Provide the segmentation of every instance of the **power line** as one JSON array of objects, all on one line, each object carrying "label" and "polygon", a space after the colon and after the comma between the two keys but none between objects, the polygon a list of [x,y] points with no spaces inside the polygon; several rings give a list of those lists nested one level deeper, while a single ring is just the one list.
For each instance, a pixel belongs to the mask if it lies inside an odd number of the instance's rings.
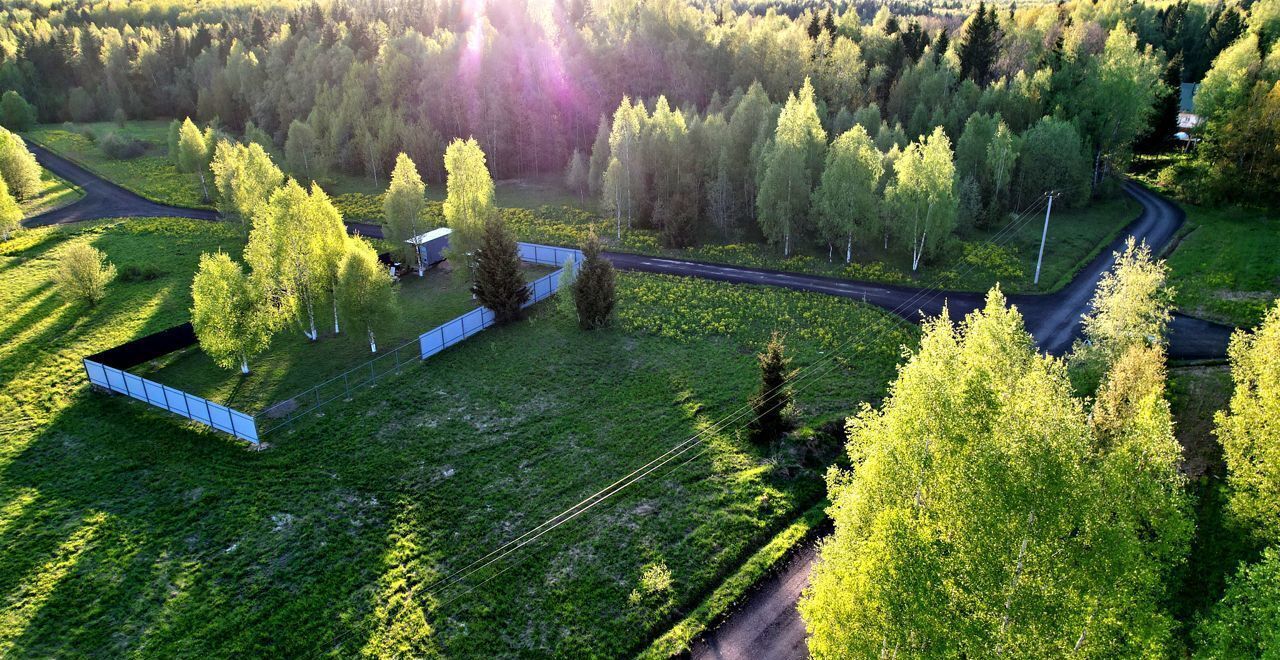
[{"label": "power line", "polygon": [[[719,430],[751,409],[748,403],[709,428],[703,429],[627,475],[526,532],[466,566],[428,584],[424,589],[447,588],[508,557],[564,524],[569,522],[632,485],[701,443],[701,437],[714,430]],[[814,376],[814,370],[825,362],[832,361],[853,342],[868,338],[871,332],[882,330],[883,318],[864,331],[852,337],[823,357],[803,368],[791,382],[793,393],[802,391],[817,378],[826,375],[837,365],[833,364]],[[1043,193],[1025,210],[1019,214],[986,242],[999,245],[1007,243],[1016,232],[1020,230],[1046,197]],[[896,314],[901,322],[899,310],[940,292],[941,288],[936,285],[915,291],[906,301],[892,308],[890,319]],[[976,267],[971,263],[960,275],[967,274]],[[510,569],[510,567],[485,580],[483,584]],[[807,378],[810,382],[800,386],[796,385]],[[328,647],[346,636],[337,637]],[[475,585],[467,593],[482,585]]]}]

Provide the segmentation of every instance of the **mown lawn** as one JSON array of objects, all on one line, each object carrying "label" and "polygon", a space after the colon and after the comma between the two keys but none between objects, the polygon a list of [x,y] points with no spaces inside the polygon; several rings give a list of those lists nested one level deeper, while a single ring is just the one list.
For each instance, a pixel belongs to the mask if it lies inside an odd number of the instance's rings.
[{"label": "mown lawn", "polygon": [[[200,208],[213,208],[204,199],[197,175],[180,173],[168,157],[167,136],[169,122],[162,120],[126,122],[122,127],[113,122],[102,122],[79,124],[49,124],[39,126],[25,133],[25,137],[117,184],[155,202],[183,207]],[[97,140],[109,133],[114,133],[143,142],[147,150],[139,156],[125,160],[117,160],[107,155],[98,145]]]},{"label": "mown lawn", "polygon": [[37,195],[18,202],[26,219],[67,205],[83,197],[83,191],[58,177],[51,172],[41,168],[41,188]]},{"label": "mown lawn", "polygon": [[1184,204],[1187,214],[1187,226],[1184,235],[1168,258],[1172,284],[1176,290],[1176,303],[1182,311],[1208,319],[1250,328],[1258,324],[1273,301],[1280,296],[1280,214],[1234,207],[1212,208]]},{"label": "mown lawn", "polygon": [[[171,656],[276,655],[618,656],[636,652],[821,495],[823,462],[837,441],[813,431],[782,447],[754,447],[732,426],[717,431],[711,424],[737,409],[756,384],[754,353],[772,329],[785,329],[798,367],[818,375],[797,385],[797,413],[813,423],[837,420],[860,402],[882,396],[902,344],[914,341],[916,330],[861,304],[817,295],[648,276],[622,276],[618,324],[609,330],[585,334],[546,304],[530,320],[479,335],[273,437],[261,452],[127,399],[88,391],[79,361],[84,355],[186,320],[189,278],[201,250],[239,240],[231,226],[168,220],[137,220],[28,231],[0,248],[0,483],[0,656],[126,655]],[[96,310],[63,303],[48,282],[56,253],[70,241],[89,241],[122,264],[125,254],[151,260],[167,273],[157,279],[116,283]],[[698,430],[707,430],[704,443],[623,492],[481,571],[455,576],[455,572],[663,453]],[[671,573],[670,589],[639,590],[643,574]]]}]

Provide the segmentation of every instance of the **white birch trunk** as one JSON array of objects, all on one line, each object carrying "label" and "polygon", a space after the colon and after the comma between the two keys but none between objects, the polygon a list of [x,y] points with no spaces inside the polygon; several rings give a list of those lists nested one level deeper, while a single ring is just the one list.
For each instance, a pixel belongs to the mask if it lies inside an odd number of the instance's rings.
[{"label": "white birch trunk", "polygon": [[852,236],[852,233],[849,233],[847,238],[846,255],[846,264],[851,263]]},{"label": "white birch trunk", "polygon": [[241,362],[241,371],[242,375],[248,375],[250,372],[247,357],[242,355]]},{"label": "white birch trunk", "polygon": [[372,329],[367,329],[368,336],[371,353],[376,353],[377,352],[375,335]]}]

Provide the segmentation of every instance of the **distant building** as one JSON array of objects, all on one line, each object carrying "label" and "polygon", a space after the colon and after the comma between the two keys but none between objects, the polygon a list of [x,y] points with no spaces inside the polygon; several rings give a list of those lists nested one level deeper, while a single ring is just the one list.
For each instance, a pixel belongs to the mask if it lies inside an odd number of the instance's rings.
[{"label": "distant building", "polygon": [[431,267],[445,259],[444,252],[449,247],[449,237],[452,230],[447,227],[441,227],[409,239],[405,241],[415,246],[425,267]]},{"label": "distant building", "polygon": [[1194,113],[1194,99],[1196,91],[1199,87],[1199,83],[1182,83],[1180,86],[1180,97],[1179,110],[1177,118],[1177,126],[1184,131],[1189,131],[1197,127],[1202,121],[1201,117]]}]

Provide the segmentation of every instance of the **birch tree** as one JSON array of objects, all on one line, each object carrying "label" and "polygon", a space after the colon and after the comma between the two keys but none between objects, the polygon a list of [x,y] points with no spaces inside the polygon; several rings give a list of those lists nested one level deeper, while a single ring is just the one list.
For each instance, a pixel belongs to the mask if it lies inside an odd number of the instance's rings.
[{"label": "birch tree", "polygon": [[284,174],[272,161],[267,152],[257,142],[245,145],[226,140],[220,140],[214,150],[214,155],[209,167],[213,174],[215,187],[218,193],[217,209],[225,217],[239,219],[246,230],[253,213],[267,202],[272,192],[284,183]]},{"label": "birch tree", "polygon": [[806,77],[800,92],[789,97],[779,116],[773,139],[765,151],[763,174],[757,195],[758,222],[767,239],[772,243],[782,242],[784,256],[790,256],[793,235],[806,229],[809,220],[812,191],[821,168],[826,146],[826,135],[817,114],[812,85]]},{"label": "birch tree", "polygon": [[1280,547],[1280,300],[1273,305],[1260,326],[1252,333],[1238,331],[1232,339],[1229,352],[1235,389],[1227,410],[1218,412],[1215,418],[1215,433],[1222,444],[1229,474],[1228,483],[1231,489],[1230,507],[1239,518],[1253,526],[1259,539]]},{"label": "birch tree", "polygon": [[412,159],[404,153],[400,153],[396,159],[389,187],[383,198],[383,209],[386,220],[386,238],[406,260],[412,259],[415,263],[418,276],[423,277],[424,267],[418,247],[405,242],[420,235],[424,226],[421,216],[426,205],[425,194],[426,187]]},{"label": "birch tree", "polygon": [[912,270],[916,271],[923,260],[936,253],[955,227],[958,201],[955,189],[955,173],[950,142],[941,127],[936,127],[932,134],[911,144],[894,163],[895,180],[886,191],[886,196],[895,216],[893,231],[910,248],[912,256]]},{"label": "birch tree", "polygon": [[0,242],[9,240],[12,235],[21,228],[21,222],[23,218],[23,211],[17,202],[9,192],[8,187],[3,178],[0,178]]},{"label": "birch tree", "polygon": [[822,234],[830,241],[844,239],[846,264],[851,261],[854,236],[860,239],[877,238],[881,230],[877,187],[883,172],[882,156],[875,148],[870,137],[862,126],[855,125],[834,141],[828,151],[820,183],[813,193],[813,205]]},{"label": "birch tree", "polygon": [[178,150],[178,169],[182,172],[196,174],[201,185],[203,198],[209,200],[209,194],[206,177],[210,162],[212,146],[211,141],[212,135],[211,131],[203,133],[188,117],[183,122],[179,131]]},{"label": "birch tree", "polygon": [[[1189,529],[1184,505],[1170,493],[1181,490],[1177,472],[1178,451],[1161,391],[1149,390],[1136,397],[1138,415],[1124,432],[1144,436],[1100,444],[1081,401],[1074,397],[1062,361],[1038,352],[1017,311],[994,289],[983,307],[957,326],[946,314],[926,323],[919,349],[909,353],[881,409],[866,408],[848,421],[850,472],[833,471],[827,480],[835,533],[824,541],[800,610],[809,633],[809,650],[815,658],[876,657],[990,657],[1004,655],[1123,657],[1173,653],[1175,621],[1163,610],[1171,558],[1185,552]],[[1135,484],[1118,493],[1113,489],[1126,478]],[[1135,447],[1158,450],[1142,454]]]},{"label": "birch tree", "polygon": [[229,369],[238,366],[244,376],[250,373],[249,360],[269,347],[272,331],[268,317],[262,313],[261,307],[263,299],[250,277],[245,274],[240,265],[224,253],[202,254],[197,272],[192,283],[192,323],[202,350],[220,367]]},{"label": "birch tree", "polygon": [[[344,250],[345,232],[340,215],[320,189],[314,186],[310,195],[295,181],[291,180],[273,193],[266,207],[256,216],[245,253],[245,259],[251,267],[255,283],[268,303],[268,314],[277,324],[297,322],[306,336],[313,341],[318,339],[316,320],[317,308],[332,297],[336,287],[338,263]],[[336,298],[334,304],[334,333],[339,331]]]},{"label": "birch tree", "polygon": [[4,179],[11,194],[17,199],[25,199],[36,196],[41,188],[41,169],[36,159],[20,136],[0,127],[0,178]]},{"label": "birch tree", "polygon": [[485,222],[497,213],[494,197],[494,185],[486,164],[485,155],[474,138],[464,140],[456,139],[449,145],[444,154],[444,163],[447,174],[446,187],[447,191],[443,211],[447,225],[453,230],[450,237],[449,258],[458,270],[470,278],[474,270],[474,255],[479,246]]},{"label": "birch tree", "polygon": [[389,273],[378,260],[377,253],[367,241],[357,238],[348,241],[339,269],[339,279],[338,295],[341,307],[349,325],[365,329],[371,353],[377,353],[375,329],[384,325],[397,313],[393,284]]},{"label": "birch tree", "polygon": [[[642,180],[643,172],[641,165],[639,142],[647,114],[643,104],[638,101],[633,104],[629,97],[624,96],[614,114],[609,136],[609,149],[611,156],[607,166],[611,170],[615,160],[618,164],[617,169],[612,176],[611,185],[604,188],[604,195],[613,197],[605,202],[615,213],[617,237],[621,240],[622,222],[624,214],[630,229],[637,194],[639,190],[638,181]],[[605,177],[610,176],[606,169]]]}]

